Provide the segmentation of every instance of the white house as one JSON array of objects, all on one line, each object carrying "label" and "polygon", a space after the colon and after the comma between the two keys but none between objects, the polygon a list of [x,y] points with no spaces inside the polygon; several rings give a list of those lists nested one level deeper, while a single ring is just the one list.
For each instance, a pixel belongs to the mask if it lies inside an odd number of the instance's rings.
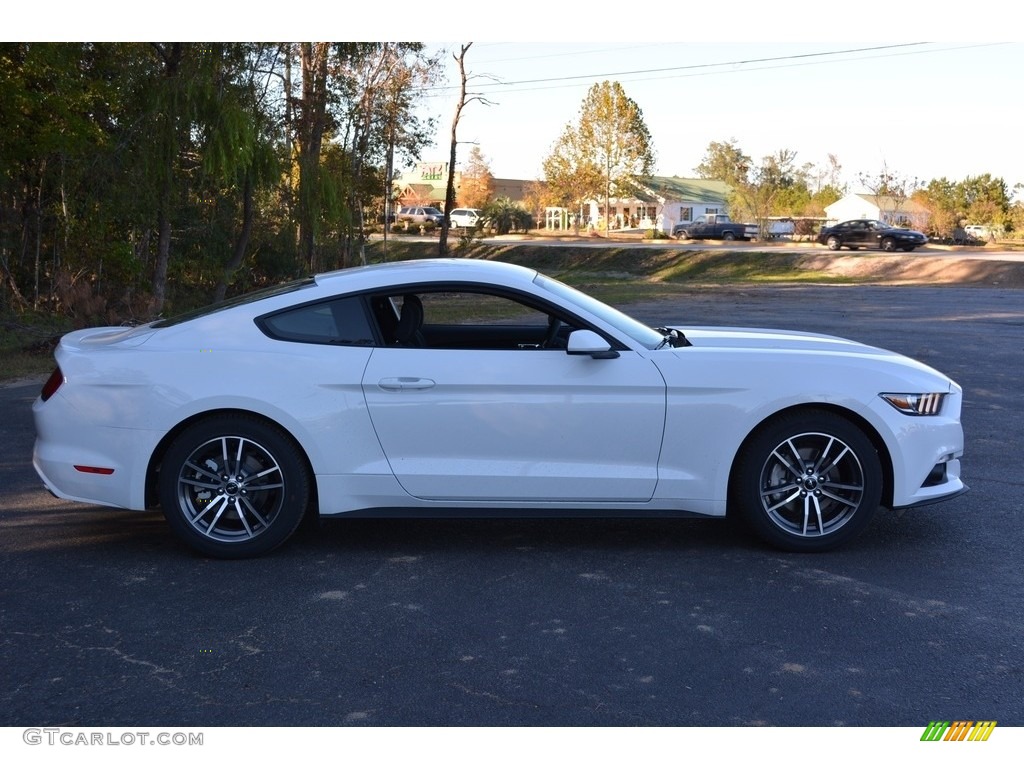
[{"label": "white house", "polygon": [[931,214],[926,207],[910,199],[902,200],[884,195],[858,194],[849,194],[824,208],[830,224],[856,219],[876,219],[892,225],[908,226],[922,231],[927,225]]},{"label": "white house", "polygon": [[[724,181],[657,176],[652,176],[643,180],[636,195],[631,197],[610,198],[608,202],[608,217],[611,229],[635,228],[650,229],[655,228],[669,233],[675,224],[691,221],[700,215],[725,212],[730,188]],[[605,220],[604,199],[589,201],[584,207],[584,218],[589,218],[589,223],[596,225]]]}]

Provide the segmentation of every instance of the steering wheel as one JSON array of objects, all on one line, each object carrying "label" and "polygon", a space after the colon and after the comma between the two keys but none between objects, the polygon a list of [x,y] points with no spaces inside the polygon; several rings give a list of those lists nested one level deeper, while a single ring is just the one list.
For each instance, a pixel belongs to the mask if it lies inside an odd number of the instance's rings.
[{"label": "steering wheel", "polygon": [[545,336],[540,346],[543,349],[547,349],[556,348],[556,343],[559,339],[558,336],[563,324],[555,315],[549,315],[548,326]]}]

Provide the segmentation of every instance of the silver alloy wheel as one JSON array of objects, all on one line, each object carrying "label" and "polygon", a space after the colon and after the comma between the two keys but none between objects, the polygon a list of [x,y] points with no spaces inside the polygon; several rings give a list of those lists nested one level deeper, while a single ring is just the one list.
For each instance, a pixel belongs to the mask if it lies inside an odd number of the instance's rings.
[{"label": "silver alloy wheel", "polygon": [[269,529],[281,511],[286,496],[285,476],[279,462],[267,448],[252,439],[234,435],[224,435],[202,442],[184,461],[178,475],[176,497],[178,508],[192,528],[204,537],[220,542],[239,542],[253,539]]},{"label": "silver alloy wheel", "polygon": [[866,484],[865,473],[855,450],[834,435],[807,431],[788,438],[777,445],[762,466],[759,484],[761,506],[769,521],[786,534],[802,538],[813,538],[832,534],[852,520],[863,504]]},{"label": "silver alloy wheel", "polygon": [[882,240],[881,246],[884,251],[888,252],[892,252],[896,250],[896,244],[894,239],[887,237]]},{"label": "silver alloy wheel", "polygon": [[829,236],[827,240],[827,245],[830,250],[838,250],[841,248],[842,244],[841,240],[835,236]]}]

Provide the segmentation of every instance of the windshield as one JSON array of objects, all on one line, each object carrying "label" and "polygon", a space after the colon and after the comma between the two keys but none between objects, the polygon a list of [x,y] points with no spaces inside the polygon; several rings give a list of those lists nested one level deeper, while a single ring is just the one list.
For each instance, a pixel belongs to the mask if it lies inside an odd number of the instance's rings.
[{"label": "windshield", "polygon": [[660,333],[618,310],[572,287],[546,276],[538,274],[534,280],[534,284],[560,298],[573,304],[598,317],[607,324],[649,349],[657,349],[664,341],[664,336]]}]

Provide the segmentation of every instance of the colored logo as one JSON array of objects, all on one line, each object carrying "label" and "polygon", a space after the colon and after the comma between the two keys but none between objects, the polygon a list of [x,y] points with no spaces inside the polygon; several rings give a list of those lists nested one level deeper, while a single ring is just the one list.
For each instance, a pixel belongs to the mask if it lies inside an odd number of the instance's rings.
[{"label": "colored logo", "polygon": [[970,721],[932,721],[926,728],[920,740],[925,741],[987,741],[997,724],[997,721],[980,721],[976,722]]}]

